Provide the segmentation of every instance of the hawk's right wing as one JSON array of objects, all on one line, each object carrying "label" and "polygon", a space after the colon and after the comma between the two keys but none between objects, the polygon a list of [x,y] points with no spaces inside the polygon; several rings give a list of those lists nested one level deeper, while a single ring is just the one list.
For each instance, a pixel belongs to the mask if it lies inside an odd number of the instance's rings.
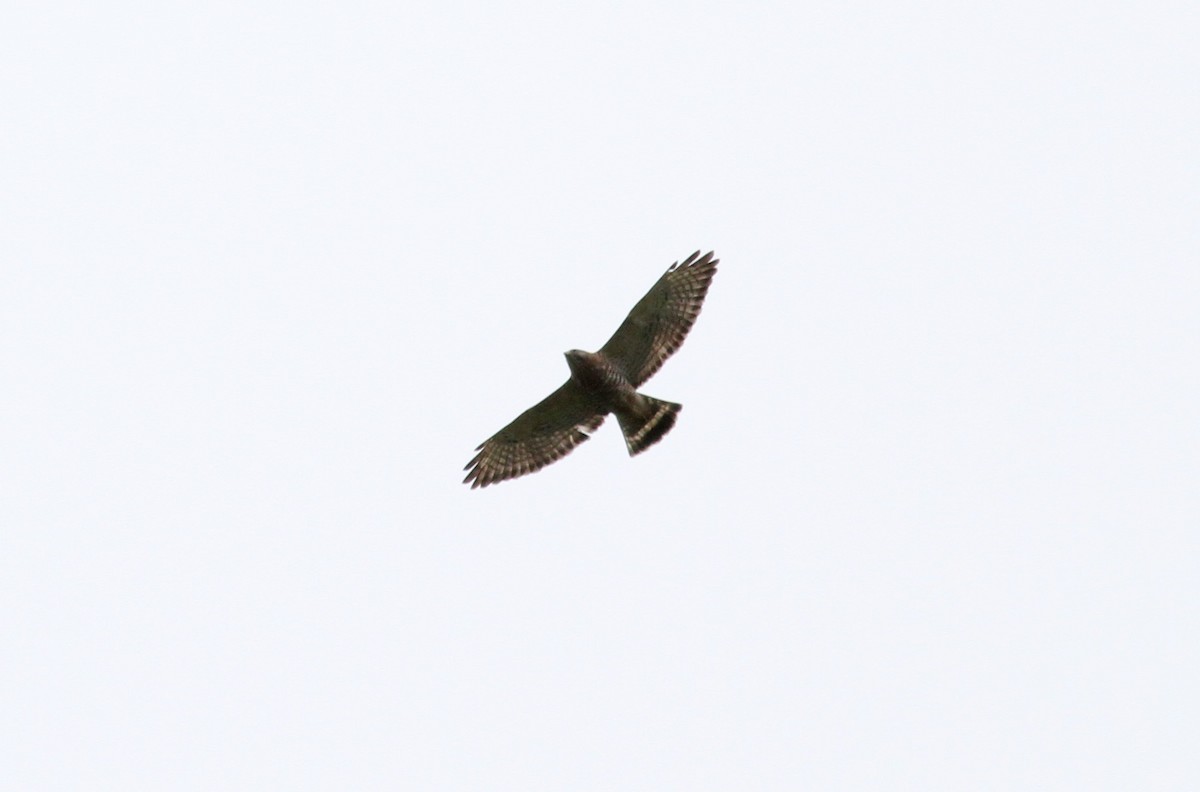
[{"label": "hawk's right wing", "polygon": [[651,377],[681,345],[699,313],[718,264],[711,252],[702,257],[697,250],[681,264],[674,263],[637,304],[600,352],[621,365],[634,386],[638,387]]},{"label": "hawk's right wing", "polygon": [[578,385],[569,379],[565,384],[517,418],[477,448],[478,453],[463,469],[469,471],[463,482],[475,488],[531,473],[561,458],[590,437],[588,433],[597,430],[606,416]]}]

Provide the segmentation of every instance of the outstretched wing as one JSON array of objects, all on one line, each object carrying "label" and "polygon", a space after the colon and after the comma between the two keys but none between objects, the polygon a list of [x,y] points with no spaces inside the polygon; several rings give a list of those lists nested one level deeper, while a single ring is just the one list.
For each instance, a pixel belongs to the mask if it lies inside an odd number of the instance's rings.
[{"label": "outstretched wing", "polygon": [[463,482],[475,488],[531,473],[563,457],[581,443],[589,439],[588,432],[595,431],[603,422],[605,414],[581,387],[569,379],[565,384],[517,418],[477,448],[478,453],[463,469],[469,471]]},{"label": "outstretched wing", "polygon": [[621,365],[635,388],[648,380],[681,345],[699,313],[719,261],[713,258],[712,251],[701,258],[698,250],[681,264],[676,261],[635,306],[615,333],[599,351]]}]

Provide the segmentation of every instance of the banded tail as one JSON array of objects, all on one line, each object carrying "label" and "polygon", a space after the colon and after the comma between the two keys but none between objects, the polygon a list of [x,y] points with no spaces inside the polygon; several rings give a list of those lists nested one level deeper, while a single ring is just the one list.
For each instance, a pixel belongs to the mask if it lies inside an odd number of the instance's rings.
[{"label": "banded tail", "polygon": [[634,409],[616,411],[616,417],[625,438],[629,455],[633,456],[643,451],[663,438],[674,425],[683,405],[638,394],[639,400],[637,405]]}]

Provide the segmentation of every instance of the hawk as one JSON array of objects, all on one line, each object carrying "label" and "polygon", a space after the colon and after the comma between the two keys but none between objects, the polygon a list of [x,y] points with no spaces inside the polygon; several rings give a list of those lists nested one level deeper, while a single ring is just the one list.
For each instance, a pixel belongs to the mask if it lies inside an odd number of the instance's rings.
[{"label": "hawk", "polygon": [[699,313],[719,262],[711,251],[702,257],[698,250],[682,263],[673,263],[632,310],[611,338],[596,352],[572,350],[565,353],[571,376],[564,384],[476,448],[478,454],[463,468],[469,472],[463,481],[476,488],[531,473],[565,456],[597,430],[609,413],[615,413],[631,457],[660,441],[674,425],[682,405],[637,393],[637,388],[647,381],[681,345]]}]

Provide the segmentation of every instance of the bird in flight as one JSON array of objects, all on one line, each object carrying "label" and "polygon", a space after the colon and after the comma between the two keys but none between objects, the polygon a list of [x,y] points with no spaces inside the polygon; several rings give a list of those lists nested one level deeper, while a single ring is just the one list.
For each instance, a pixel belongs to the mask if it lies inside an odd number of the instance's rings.
[{"label": "bird in flight", "polygon": [[565,353],[571,376],[564,384],[476,448],[477,454],[463,469],[469,471],[463,482],[477,488],[531,473],[565,456],[597,430],[609,413],[615,414],[631,457],[661,440],[674,425],[682,405],[636,392],[682,344],[701,309],[718,263],[711,252],[701,257],[698,250],[681,263],[673,263],[632,310],[611,338],[595,353],[575,349]]}]

